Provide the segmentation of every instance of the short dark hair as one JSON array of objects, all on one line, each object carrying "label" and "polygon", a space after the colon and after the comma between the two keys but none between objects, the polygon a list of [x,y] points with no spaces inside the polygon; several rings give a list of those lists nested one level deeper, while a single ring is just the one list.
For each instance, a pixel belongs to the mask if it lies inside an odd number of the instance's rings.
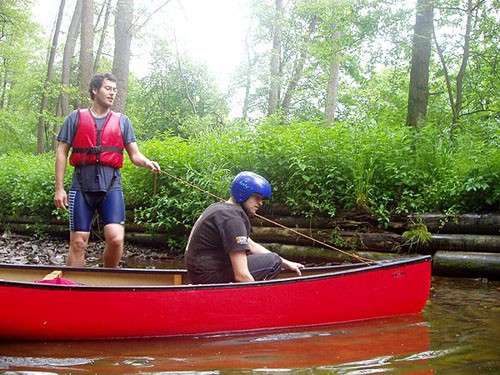
[{"label": "short dark hair", "polygon": [[113,82],[116,82],[116,78],[110,73],[100,73],[93,76],[90,82],[89,92],[90,94],[91,100],[94,100],[95,95],[94,95],[93,91],[94,89],[98,91],[99,91],[102,86],[102,82],[106,79]]}]

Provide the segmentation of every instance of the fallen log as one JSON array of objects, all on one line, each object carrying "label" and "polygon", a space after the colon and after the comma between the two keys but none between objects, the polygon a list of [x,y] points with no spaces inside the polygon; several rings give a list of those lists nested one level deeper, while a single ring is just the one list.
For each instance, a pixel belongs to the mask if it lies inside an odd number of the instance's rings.
[{"label": "fallen log", "polygon": [[35,233],[40,233],[53,235],[57,237],[65,237],[69,238],[69,232],[68,225],[58,224],[21,223],[15,223],[11,222],[9,223],[0,223],[0,229],[4,231],[9,231],[21,234],[25,234],[32,235]]},{"label": "fallen log", "polygon": [[488,235],[457,234],[456,234],[438,234],[432,236],[428,243],[419,248],[434,251],[441,250],[454,251],[486,252],[489,253],[500,253],[500,236]]},{"label": "fallen log", "polygon": [[[303,229],[299,228],[298,231],[319,240],[347,250],[370,250],[386,252],[397,252],[401,244],[401,236],[396,234],[388,233],[361,233],[333,230],[329,230]],[[312,246],[317,245],[315,242],[295,234],[287,230],[279,228],[261,227],[256,227],[251,236],[254,241],[271,243],[276,242],[286,244]],[[32,224],[11,222],[6,224],[0,224],[1,229],[24,234],[30,234],[38,232],[44,233],[61,237],[69,237],[69,230],[67,224],[42,224],[36,223]],[[125,239],[133,243],[157,247],[161,247],[166,241],[167,236],[164,232],[156,233],[147,232],[144,228],[136,224],[127,224],[125,235]],[[93,230],[92,233],[96,233],[103,238],[102,230]]]},{"label": "fallen log", "polygon": [[485,278],[492,280],[500,280],[500,254],[492,253],[479,253],[459,252],[439,251],[434,254],[432,264],[432,270],[433,274],[443,276]]},{"label": "fallen log", "polygon": [[[306,246],[291,245],[276,243],[262,243],[263,246],[285,258],[298,262],[307,263],[333,263],[356,262],[356,259],[351,256],[342,253],[331,249],[318,247]],[[391,259],[403,256],[401,255],[403,254],[361,251],[349,251],[349,253],[365,258],[378,261],[378,260]],[[405,257],[417,256],[417,254],[404,254]]]},{"label": "fallen log", "polygon": [[164,233],[153,233],[137,232],[125,231],[125,241],[128,242],[142,245],[155,248],[164,248],[167,252],[167,238],[168,236]]},{"label": "fallen log", "polygon": [[[334,229],[314,229],[294,228],[295,231],[342,249],[369,250],[388,252],[396,252],[400,249],[401,243],[401,235],[390,233],[366,233],[347,231],[341,231]],[[262,227],[255,227],[250,237],[255,241],[260,242],[272,243],[276,242],[285,244],[311,246],[319,245],[311,240],[303,237],[285,229],[280,228]]]},{"label": "fallen log", "polygon": [[8,223],[31,224],[63,224],[68,225],[68,220],[64,219],[58,219],[55,217],[48,218],[44,218],[22,215],[18,216],[7,216],[2,218],[3,224],[4,226]]},{"label": "fallen log", "polygon": [[409,215],[408,218],[414,222],[418,222],[422,221],[430,232],[435,233],[462,234],[479,234],[500,235],[500,214],[493,213],[491,214],[464,214],[453,217],[440,214]]},{"label": "fallen log", "polygon": [[[58,226],[62,228],[56,230],[54,233],[58,233],[63,230],[62,227],[66,228],[66,230],[69,234],[68,220],[64,219],[51,218],[48,220],[41,220],[40,218],[28,216],[10,216],[5,219],[3,223],[0,223],[0,228],[23,228],[24,233],[28,233],[30,229],[34,232],[38,228],[42,229],[47,227],[47,232],[52,233],[53,229],[50,225]],[[146,232],[147,230],[144,226],[134,223],[133,220],[126,217],[126,230],[137,232]],[[94,224],[95,227],[99,227],[99,221],[98,224]]]},{"label": "fallen log", "polygon": [[[349,230],[365,232],[371,231],[375,228],[377,228],[379,223],[375,218],[366,215],[364,216],[359,215],[351,217],[352,216],[340,216],[332,218],[320,217],[315,217],[311,218],[295,216],[285,216],[269,215],[262,215],[268,219],[290,228],[304,228],[331,229],[340,228],[344,230]],[[390,221],[387,225],[388,230],[398,233],[400,233],[408,228],[407,220],[399,218],[395,218],[399,221]],[[275,225],[269,221],[258,218],[252,218],[251,221],[253,227],[275,227]]]},{"label": "fallen log", "polygon": [[[361,229],[371,227],[370,223],[366,221],[351,220],[345,219],[323,218],[311,218],[287,216],[267,216],[265,217],[286,227],[295,228],[305,228],[326,229],[343,228],[341,229],[363,230]],[[252,218],[251,221],[252,227],[277,227],[274,224],[259,218]]]}]

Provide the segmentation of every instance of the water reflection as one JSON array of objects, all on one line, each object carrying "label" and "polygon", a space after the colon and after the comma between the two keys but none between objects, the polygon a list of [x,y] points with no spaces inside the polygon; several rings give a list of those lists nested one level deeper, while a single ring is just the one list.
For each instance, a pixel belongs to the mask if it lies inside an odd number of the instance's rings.
[{"label": "water reflection", "polygon": [[199,373],[204,371],[229,369],[251,370],[261,373],[270,369],[315,368],[319,374],[333,364],[344,364],[344,370],[377,368],[395,360],[406,358],[410,361],[426,360],[415,356],[429,351],[429,331],[421,315],[409,316],[338,325],[311,330],[297,330],[289,332],[270,332],[258,335],[224,336],[108,341],[23,342],[5,342],[0,344],[0,368],[12,370],[47,371],[61,373],[87,371],[105,373],[139,373],[185,371]]}]

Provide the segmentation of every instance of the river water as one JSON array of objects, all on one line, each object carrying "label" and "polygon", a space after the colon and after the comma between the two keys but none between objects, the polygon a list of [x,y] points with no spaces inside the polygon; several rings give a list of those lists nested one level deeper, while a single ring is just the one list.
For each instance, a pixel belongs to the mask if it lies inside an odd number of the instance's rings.
[{"label": "river water", "polygon": [[422,314],[345,324],[339,324],[320,328],[270,332],[248,335],[108,341],[21,342],[0,341],[0,374],[68,374],[91,373],[187,374],[192,375],[233,374],[357,374],[451,374],[455,375],[500,374],[500,282],[434,277],[430,296]]}]

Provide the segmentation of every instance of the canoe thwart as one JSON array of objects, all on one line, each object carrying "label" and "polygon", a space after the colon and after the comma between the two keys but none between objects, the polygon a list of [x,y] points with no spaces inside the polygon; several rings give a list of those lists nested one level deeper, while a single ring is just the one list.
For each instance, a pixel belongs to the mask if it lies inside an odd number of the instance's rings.
[{"label": "canoe thwart", "polygon": [[62,270],[55,270],[46,275],[41,279],[44,281],[49,280],[53,280],[57,278],[58,277],[62,277]]},{"label": "canoe thwart", "polygon": [[173,283],[173,285],[182,285],[182,275],[180,274],[174,274]]}]

